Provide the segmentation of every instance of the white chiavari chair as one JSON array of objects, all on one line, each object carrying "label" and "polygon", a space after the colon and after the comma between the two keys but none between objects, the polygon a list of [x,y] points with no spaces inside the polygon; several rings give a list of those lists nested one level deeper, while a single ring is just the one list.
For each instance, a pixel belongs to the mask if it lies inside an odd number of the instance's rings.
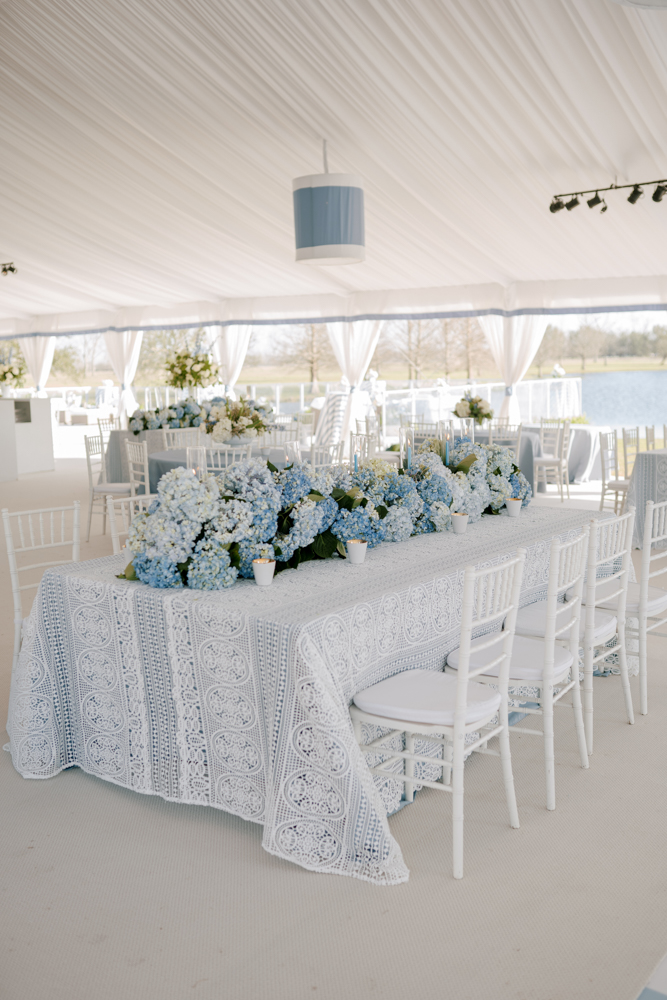
[{"label": "white chiavari chair", "polygon": [[363,464],[376,455],[377,451],[377,439],[374,435],[364,434],[357,434],[350,432],[350,463],[353,464],[355,454],[359,463]]},{"label": "white chiavari chair", "polygon": [[121,544],[121,536],[127,536],[131,522],[137,514],[146,512],[154,500],[158,498],[158,494],[147,495],[118,498],[111,495],[106,497],[107,511],[109,522],[113,554],[118,555],[126,546]]},{"label": "white chiavari chair", "polygon": [[600,511],[602,511],[608,494],[614,494],[614,513],[618,515],[621,497],[625,500],[630,483],[628,479],[619,478],[617,433],[615,429],[608,432],[600,432],[600,449],[602,476]]},{"label": "white chiavari chair", "polygon": [[[34,576],[35,572],[70,561],[78,563],[80,550],[80,503],[76,501],[70,506],[10,513],[6,508],[2,512],[14,607],[14,640],[12,670],[16,667],[21,645],[23,618],[22,594],[27,590],[36,589],[44,572],[39,572],[35,582],[21,584],[21,574],[26,573]],[[19,565],[24,555],[32,558],[33,553],[48,550],[51,554],[54,549],[66,550],[59,559]]]},{"label": "white chiavari chair", "polygon": [[130,483],[130,495],[148,495],[150,491],[150,484],[147,443],[146,441],[139,442],[126,440],[125,444]]},{"label": "white chiavari chair", "polygon": [[262,436],[257,438],[255,446],[259,448],[283,448],[286,442],[291,441],[299,440],[299,423],[290,417],[290,422],[273,428],[265,432]]},{"label": "white chiavari chair", "polygon": [[[494,567],[479,569],[469,566],[465,569],[461,626],[461,642],[457,676],[441,671],[417,669],[404,671],[355,694],[350,711],[357,741],[363,753],[388,758],[369,768],[372,773],[401,781],[405,784],[405,799],[412,802],[416,784],[449,792],[452,796],[453,850],[453,874],[456,879],[463,877],[463,831],[464,757],[473,751],[500,757],[511,827],[518,828],[519,822],[513,780],[508,729],[508,680],[516,617],[526,550],[520,549],[518,555]],[[495,648],[492,662],[498,666],[497,689],[475,682],[481,672],[470,663],[472,632],[485,631],[504,622],[504,629],[484,635],[483,648]],[[422,778],[414,764],[437,765],[442,771],[442,780],[434,781]],[[442,748],[440,759],[416,753],[415,738]],[[389,733],[364,743],[364,725],[388,729]],[[385,744],[403,734],[406,750],[395,750]],[[499,737],[499,751],[487,746],[494,737]],[[392,769],[400,759],[404,761],[402,773]],[[478,737],[469,743],[464,742],[473,732]]]},{"label": "white chiavari chair", "polygon": [[[587,528],[572,541],[561,543],[556,537],[551,543],[547,599],[527,605],[518,611],[516,622],[516,631],[509,669],[509,694],[518,712],[542,719],[541,729],[515,728],[510,733],[534,735],[542,739],[546,781],[546,806],[549,811],[555,809],[554,707],[571,707],[582,768],[588,768],[588,756],[585,737],[579,676],[579,659],[581,603],[588,552],[589,529]],[[487,648],[478,653],[477,646],[483,640],[473,640],[470,661],[472,667],[482,667],[492,656]],[[615,634],[615,618],[611,615],[600,613],[605,622],[606,638]],[[497,668],[493,667],[479,679],[490,683],[497,683]],[[537,688],[537,699],[521,697],[519,693],[522,687]],[[457,667],[459,650],[448,655],[448,667]],[[571,598],[567,603],[561,600],[569,590]],[[569,692],[570,703],[562,700]]]},{"label": "white chiavari chair", "polygon": [[625,479],[630,479],[634,465],[637,453],[639,452],[639,427],[627,428],[623,427],[622,431],[623,454],[624,460],[624,473]]},{"label": "white chiavari chair", "polygon": [[120,418],[112,416],[97,419],[98,427],[105,451],[108,444],[110,432],[114,430],[120,431]]},{"label": "white chiavari chair", "polygon": [[646,444],[647,450],[655,450],[656,445],[655,432],[655,426],[648,426],[648,424],[645,428],[646,440]]},{"label": "white chiavari chair", "polygon": [[206,448],[206,469],[208,473],[216,475],[233,465],[247,460],[251,457],[252,449],[252,444],[247,446],[237,447]]},{"label": "white chiavari chair", "polygon": [[508,448],[512,450],[514,457],[514,461],[518,466],[520,452],[522,433],[522,424],[516,425],[511,425],[508,423],[492,422],[489,427],[489,445],[500,445]]},{"label": "white chiavari chair", "polygon": [[[595,670],[605,669],[603,661],[613,655],[617,655],[628,723],[635,723],[626,654],[626,610],[635,512],[632,507],[627,513],[615,517],[591,521],[588,550],[586,578],[583,600],[584,606],[584,675],[583,698],[584,720],[588,753],[593,753],[593,675]],[[615,618],[615,630],[612,636],[602,635],[595,609],[611,612]],[[613,638],[614,646],[607,645]]]},{"label": "white chiavari chair", "polygon": [[565,502],[563,487],[567,488],[567,498],[570,499],[568,461],[571,426],[569,420],[548,420],[542,417],[540,431],[540,440],[542,455],[534,457],[535,481],[536,491],[541,481],[547,488],[551,475],[559,490],[561,502]]},{"label": "white chiavari chair", "polygon": [[325,446],[321,445],[312,445],[310,449],[310,463],[313,469],[320,469],[325,468],[342,463],[343,456],[344,442],[342,441],[337,444]]},{"label": "white chiavari chair", "polygon": [[106,459],[103,441],[100,435],[84,435],[89,487],[89,510],[86,541],[89,541],[93,514],[95,512],[101,513],[103,517],[103,534],[106,534],[106,495],[127,496],[131,495],[131,486],[130,482],[114,483],[108,483],[106,477]]},{"label": "white chiavari chair", "polygon": [[667,638],[667,633],[655,631],[667,624],[667,617],[660,617],[667,612],[667,590],[651,585],[651,581],[667,573],[667,532],[667,501],[656,503],[648,501],[646,507],[639,583],[628,582],[626,614],[630,619],[638,618],[638,628],[626,625],[626,635],[638,638],[639,657],[640,713],[646,715],[648,710],[647,657],[647,640],[649,632],[660,638]]},{"label": "white chiavari chair", "polygon": [[194,428],[170,429],[164,429],[164,445],[166,450],[178,450],[190,447],[197,447],[199,443],[200,431],[198,427]]}]

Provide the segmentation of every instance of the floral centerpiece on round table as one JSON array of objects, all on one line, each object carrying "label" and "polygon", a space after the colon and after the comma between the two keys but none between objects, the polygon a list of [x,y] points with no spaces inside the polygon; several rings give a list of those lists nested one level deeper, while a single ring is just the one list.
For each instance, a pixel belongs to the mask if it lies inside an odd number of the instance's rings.
[{"label": "floral centerpiece on round table", "polygon": [[186,351],[171,353],[166,360],[165,367],[167,376],[166,384],[174,388],[183,389],[195,387],[205,388],[217,383],[220,377],[219,366],[213,362],[207,354],[191,354]]},{"label": "floral centerpiece on round table", "polygon": [[218,443],[235,436],[260,434],[271,427],[271,408],[250,400],[233,401],[218,397],[198,403],[194,398],[190,397],[185,400],[167,407],[150,410],[136,410],[129,422],[129,427],[136,435],[145,430],[172,429],[204,426],[206,432],[212,435],[218,423],[222,422],[221,430],[212,438]]},{"label": "floral centerpiece on round table", "polygon": [[248,440],[263,434],[268,430],[271,425],[270,416],[272,409],[242,397],[237,401],[227,399],[213,400],[210,411],[207,417],[207,431],[211,433],[213,441],[217,443],[223,443],[231,439]]},{"label": "floral centerpiece on round table", "polygon": [[491,419],[493,416],[493,411],[487,401],[478,396],[474,396],[468,391],[456,405],[453,412],[457,416],[464,419],[469,418],[474,419],[476,423],[481,425],[485,419]]},{"label": "floral centerpiece on round table", "polygon": [[344,465],[315,470],[308,465],[294,465],[280,472],[264,460],[254,459],[233,465],[217,477],[209,476],[200,481],[188,470],[179,467],[164,475],[158,485],[158,496],[147,513],[134,517],[127,542],[134,556],[124,575],[156,587],[225,588],[239,577],[251,578],[253,558],[275,558],[278,572],[310,560],[346,556],[345,543],[352,538],[367,541],[369,549],[385,542],[401,542],[414,535],[449,530],[452,512],[466,512],[473,523],[485,513],[497,513],[509,496],[520,496],[526,505],[531,497],[530,486],[513,463],[507,448],[485,448],[462,439],[455,443],[449,468],[429,447],[422,447],[411,470],[401,470],[381,460],[371,460],[355,473]]}]

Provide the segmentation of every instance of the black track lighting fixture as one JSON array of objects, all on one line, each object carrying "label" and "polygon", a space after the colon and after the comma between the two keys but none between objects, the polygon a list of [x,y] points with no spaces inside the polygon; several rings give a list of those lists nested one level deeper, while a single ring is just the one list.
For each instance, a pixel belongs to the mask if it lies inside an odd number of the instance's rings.
[{"label": "black track lighting fixture", "polygon": [[17,273],[17,269],[13,262],[9,262],[0,264],[0,268],[2,275],[6,276],[9,273]]},{"label": "black track lighting fixture", "polygon": [[613,184],[606,187],[555,194],[549,207],[551,213],[556,213],[565,207],[569,212],[580,204],[580,199],[588,195],[593,195],[586,200],[590,209],[600,206],[600,214],[607,212],[608,206],[601,194],[610,191],[626,189],[631,189],[627,201],[634,206],[644,195],[644,188],[655,185],[655,189],[652,195],[652,200],[657,203],[661,202],[667,193],[667,178],[651,181],[625,184],[621,185]]}]

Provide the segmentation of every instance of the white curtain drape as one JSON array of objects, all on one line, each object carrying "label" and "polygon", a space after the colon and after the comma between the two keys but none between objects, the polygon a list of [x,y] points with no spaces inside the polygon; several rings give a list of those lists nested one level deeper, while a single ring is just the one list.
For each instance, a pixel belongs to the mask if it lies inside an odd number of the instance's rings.
[{"label": "white curtain drape", "polygon": [[362,320],[354,322],[336,322],[327,324],[328,335],[337,361],[344,377],[350,383],[351,391],[343,422],[341,435],[347,451],[349,444],[349,431],[356,426],[355,420],[364,416],[363,408],[358,389],[369,366],[381,333],[383,321],[375,320]]},{"label": "white curtain drape", "polygon": [[239,377],[247,354],[252,328],[250,324],[235,324],[220,328],[214,328],[211,348],[215,361],[221,366],[221,380],[225,385],[226,394],[234,395],[233,388]]},{"label": "white curtain drape", "polygon": [[131,387],[136,373],[139,359],[143,334],[142,329],[122,332],[108,332],[104,334],[106,347],[114,372],[121,383],[121,390],[119,402],[119,413],[122,428],[127,428],[128,418],[137,408],[137,402]]},{"label": "white curtain drape", "polygon": [[51,370],[56,341],[56,336],[49,337],[37,337],[21,338],[20,344],[28,369],[37,389],[37,395],[42,397],[46,396],[44,388]]},{"label": "white curtain drape", "polygon": [[491,315],[479,317],[479,321],[488,341],[493,357],[504,381],[506,387],[502,405],[497,417],[508,418],[511,424],[521,423],[520,407],[514,389],[524,376],[530,365],[544,336],[549,317],[541,315],[525,315],[506,317]]}]

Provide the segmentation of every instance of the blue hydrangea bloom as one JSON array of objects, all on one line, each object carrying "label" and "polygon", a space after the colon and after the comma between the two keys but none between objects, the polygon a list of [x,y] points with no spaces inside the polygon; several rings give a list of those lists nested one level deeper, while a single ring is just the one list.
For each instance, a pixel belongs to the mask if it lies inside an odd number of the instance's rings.
[{"label": "blue hydrangea bloom", "polygon": [[253,578],[252,560],[259,558],[263,558],[276,559],[273,546],[272,544],[257,540],[259,539],[250,538],[243,541],[239,544],[239,549],[240,565],[239,572],[242,577],[247,578]]},{"label": "blue hydrangea bloom", "polygon": [[309,467],[302,465],[295,465],[275,475],[276,485],[282,488],[282,506],[286,507],[306,498],[313,489],[313,478]]},{"label": "blue hydrangea bloom", "polygon": [[368,547],[372,548],[381,543],[384,539],[386,531],[384,524],[370,504],[365,508],[360,506],[351,511],[344,509],[340,510],[330,530],[340,541],[345,542],[350,539],[359,539],[368,543]]},{"label": "blue hydrangea bloom", "polygon": [[142,582],[159,589],[183,587],[182,579],[176,564],[166,556],[159,556],[152,558],[144,554],[134,555],[133,564],[138,579]]},{"label": "blue hydrangea bloom", "polygon": [[202,539],[197,543],[188,572],[188,586],[194,589],[217,590],[232,586],[238,575],[238,569],[232,567],[228,550],[214,537],[209,536]]}]

